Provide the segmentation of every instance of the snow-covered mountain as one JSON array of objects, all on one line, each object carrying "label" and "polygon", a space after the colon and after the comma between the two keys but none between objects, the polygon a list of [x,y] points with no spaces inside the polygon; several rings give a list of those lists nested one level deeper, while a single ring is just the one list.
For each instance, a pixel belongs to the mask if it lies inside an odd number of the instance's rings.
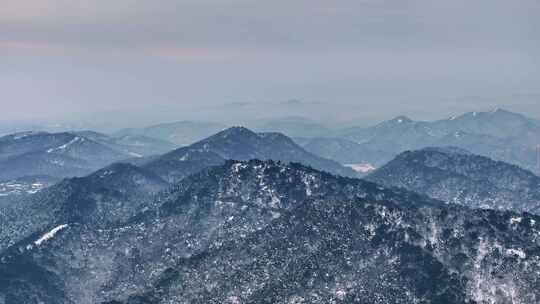
[{"label": "snow-covered mountain", "polygon": [[82,176],[114,162],[126,159],[167,152],[175,146],[165,142],[149,138],[128,136],[115,138],[100,133],[89,131],[78,131],[76,132],[50,133],[44,132],[26,132],[9,135],[0,138],[0,180],[10,180],[28,176],[48,176],[58,178],[77,176]]},{"label": "snow-covered mountain", "polygon": [[321,170],[346,176],[357,176],[353,170],[345,167],[334,161],[317,156],[306,151],[287,136],[279,133],[256,133],[244,127],[231,127],[207,138],[188,146],[175,150],[147,163],[143,167],[154,172],[170,182],[176,182],[189,175],[209,166],[220,165],[227,159],[242,160],[258,159],[265,160],[273,160],[287,162],[296,162],[305,164]]},{"label": "snow-covered mountain", "polygon": [[[31,217],[40,228],[19,234],[18,240],[0,254],[0,297],[7,303],[354,303],[535,303],[540,296],[540,275],[540,216],[490,210],[474,210],[460,205],[448,205],[404,190],[388,189],[366,181],[335,176],[296,164],[254,160],[245,162],[230,161],[188,177],[172,188],[137,206],[140,211],[132,213],[117,207],[117,201],[89,199],[100,192],[96,186],[87,196],[79,195],[69,198],[71,192],[58,189],[57,195],[64,194],[68,208],[57,208],[64,211],[79,210],[76,215],[58,211],[59,216],[41,217],[38,212]],[[117,221],[98,221],[100,209],[112,214]],[[9,222],[13,230],[27,225],[27,221]]]},{"label": "snow-covered mountain", "polygon": [[[538,140],[536,136],[540,131],[540,126],[536,120],[517,113],[510,112],[502,109],[497,109],[487,112],[471,112],[441,120],[433,121],[415,121],[405,116],[400,116],[368,128],[350,128],[341,131],[341,137],[349,138],[357,142],[367,142],[383,137],[389,140],[401,142],[406,142],[416,136],[422,138],[429,136],[434,137],[438,137],[459,132],[487,135],[499,138],[522,137],[526,139],[531,139]],[[405,135],[407,138],[400,138]]]},{"label": "snow-covered mountain", "polygon": [[427,148],[416,151],[408,151],[401,154],[384,166],[365,178],[369,180],[390,187],[399,187],[427,195],[440,200],[476,208],[487,208],[530,212],[540,214],[540,177],[517,166],[468,153],[460,149],[452,148]]},{"label": "snow-covered mountain", "polygon": [[[341,130],[335,137],[347,139],[358,144],[353,151],[365,162],[379,167],[400,153],[409,150],[415,150],[431,146],[446,146],[451,145],[466,149],[474,153],[521,166],[538,174],[536,158],[536,147],[540,142],[540,125],[537,120],[525,116],[500,109],[487,112],[471,112],[458,116],[432,122],[422,121],[415,121],[403,115],[368,128],[358,127]],[[327,153],[326,148],[319,145],[307,146],[310,152],[320,155]],[[332,152],[337,155],[346,154],[346,150]]]},{"label": "snow-covered mountain", "polygon": [[46,175],[56,177],[80,176],[91,172],[110,163],[129,157],[129,155],[82,136],[71,133],[26,132],[5,136],[0,139],[0,179],[13,179],[26,176]]},{"label": "snow-covered mountain", "polygon": [[166,153],[176,148],[177,146],[171,142],[142,135],[132,135],[112,136],[88,130],[86,131],[81,131],[73,132],[77,134],[95,141],[107,146],[114,150],[123,152],[123,153],[135,158]]},{"label": "snow-covered mountain", "polygon": [[0,255],[7,248],[32,235],[48,227],[51,223],[62,222],[92,223],[95,227],[110,225],[124,221],[137,213],[144,204],[145,207],[152,196],[170,185],[151,172],[129,164],[118,163],[104,168],[84,177],[66,179],[29,197],[25,197],[12,204],[5,204],[0,209]]}]

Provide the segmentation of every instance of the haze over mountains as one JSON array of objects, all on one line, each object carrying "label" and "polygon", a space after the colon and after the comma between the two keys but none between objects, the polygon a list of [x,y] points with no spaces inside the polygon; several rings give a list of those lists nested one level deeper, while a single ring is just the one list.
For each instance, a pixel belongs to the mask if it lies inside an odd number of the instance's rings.
[{"label": "haze over mountains", "polygon": [[[369,164],[375,167],[380,167],[403,151],[435,146],[451,146],[460,147],[473,153],[514,164],[538,173],[537,155],[536,151],[540,141],[540,121],[526,116],[501,109],[496,109],[488,112],[471,112],[435,121],[416,121],[404,116],[399,116],[370,127],[353,127],[341,128],[337,126],[329,126],[301,117],[288,117],[248,123],[248,126],[259,132],[279,132],[291,137],[308,151],[322,157],[331,159],[347,165],[362,164]],[[181,122],[154,126],[144,129],[133,129],[128,131],[132,134],[146,135],[172,141],[177,138],[177,143],[188,145],[204,138],[225,128],[226,124],[194,122]]]},{"label": "haze over mountains", "polygon": [[361,1],[132,0],[0,0],[0,304],[540,304],[540,0]]},{"label": "haze over mountains", "polygon": [[[487,304],[536,303],[540,297],[540,177],[524,167],[485,157],[472,150],[489,141],[496,149],[501,142],[531,144],[539,130],[536,120],[501,110],[488,113],[475,113],[438,122],[415,122],[402,116],[369,128],[326,129],[315,128],[302,132],[308,122],[286,119],[283,125],[263,123],[269,128],[281,128],[301,137],[293,139],[278,132],[255,132],[242,126],[220,129],[206,138],[196,139],[217,125],[182,123],[125,131],[112,136],[88,130],[58,133],[34,132],[17,133],[0,138],[0,175],[6,177],[0,188],[6,199],[0,200],[0,300],[6,303],[109,303],[412,303]],[[344,165],[383,164],[366,176]],[[304,137],[309,133],[325,132],[324,136]],[[168,141],[190,142],[183,147]],[[434,142],[436,147],[423,147]]]},{"label": "haze over mountains", "polygon": [[188,145],[214,134],[226,128],[226,125],[218,123],[185,121],[161,124],[138,129],[123,129],[116,132],[115,135],[120,136],[131,136],[136,135],[141,136],[146,136],[170,142],[180,146]]},{"label": "haze over mountains", "polygon": [[[540,123],[534,119],[500,109],[489,112],[472,112],[442,120],[430,122],[414,121],[406,117],[401,116],[368,128],[351,128],[339,131],[336,137],[347,139],[358,144],[354,146],[355,155],[362,155],[362,162],[370,163],[378,167],[385,163],[403,151],[419,149],[431,146],[453,146],[462,148],[477,154],[519,165],[527,169],[537,172],[537,165],[536,148],[540,141]],[[322,155],[329,155],[328,152],[316,145],[311,145],[309,141],[306,148],[312,148],[311,152]],[[344,146],[336,144],[334,154],[344,154],[339,147]]]}]

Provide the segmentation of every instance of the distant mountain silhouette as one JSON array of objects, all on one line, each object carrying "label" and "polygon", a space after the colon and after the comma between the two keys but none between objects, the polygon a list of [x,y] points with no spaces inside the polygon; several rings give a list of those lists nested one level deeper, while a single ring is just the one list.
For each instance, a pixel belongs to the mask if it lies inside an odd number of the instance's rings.
[{"label": "distant mountain silhouette", "polygon": [[218,123],[187,121],[179,121],[181,122],[165,123],[151,126],[144,128],[123,129],[114,134],[117,136],[124,136],[128,135],[132,136],[136,135],[150,137],[174,143],[178,146],[183,146],[191,144],[218,132],[226,128],[228,126]]},{"label": "distant mountain silhouette", "polygon": [[[540,124],[537,120],[515,113],[500,109],[487,112],[472,112],[442,120],[430,122],[424,121],[415,121],[403,115],[371,127],[355,127],[341,130],[332,137],[341,138],[354,142],[358,145],[352,150],[355,156],[350,156],[351,160],[359,159],[363,162],[370,163],[378,168],[402,152],[409,150],[415,150],[431,146],[456,146],[484,156],[514,164],[537,173],[535,148],[540,140]],[[305,146],[308,151],[321,156],[335,155],[333,159],[341,162],[348,150],[348,144],[340,148],[337,139],[332,144],[334,150],[329,154],[329,148],[322,145],[313,144]]]}]

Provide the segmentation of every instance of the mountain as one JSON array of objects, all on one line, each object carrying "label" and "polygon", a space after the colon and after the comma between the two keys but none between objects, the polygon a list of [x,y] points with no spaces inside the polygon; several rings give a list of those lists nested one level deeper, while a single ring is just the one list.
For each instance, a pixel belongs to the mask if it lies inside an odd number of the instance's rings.
[{"label": "mountain", "polygon": [[187,147],[183,147],[139,165],[155,173],[172,184],[184,178],[205,168],[223,164],[227,159],[242,160],[258,159],[263,160],[277,160],[287,162],[299,162],[328,172],[345,176],[357,176],[353,170],[345,167],[334,161],[319,157],[306,151],[287,136],[277,133],[256,133],[244,127],[231,127]]},{"label": "mountain", "polygon": [[528,170],[537,171],[536,154],[536,148],[540,139],[540,126],[537,121],[519,114],[498,109],[490,112],[472,112],[442,120],[430,122],[422,121],[414,121],[408,117],[401,116],[368,128],[351,128],[340,131],[338,137],[353,141],[361,145],[357,150],[369,163],[379,166],[390,160],[401,152],[409,150],[415,150],[431,146],[446,146],[450,145],[460,147],[477,154],[518,165]]},{"label": "mountain", "polygon": [[463,206],[449,205],[403,190],[391,190],[366,181],[335,176],[296,164],[254,160],[245,162],[230,161],[186,178],[174,187],[164,192],[139,212],[120,223],[103,223],[86,220],[86,213],[70,218],[58,217],[44,225],[40,231],[23,238],[0,255],[0,296],[6,304],[17,303],[306,303],[534,303],[540,296],[540,242],[538,238],[540,217],[493,210],[474,210]]},{"label": "mountain", "polygon": [[206,151],[211,151],[219,155],[224,159],[247,160],[253,159],[268,160],[277,160],[287,162],[296,162],[308,165],[314,168],[336,174],[347,176],[355,176],[353,171],[340,165],[339,163],[320,157],[308,152],[297,144],[291,138],[279,133],[256,133],[246,128],[240,127],[232,127],[196,143],[191,146],[191,149]]},{"label": "mountain", "polygon": [[166,153],[176,148],[176,145],[167,141],[140,135],[126,135],[115,137],[92,131],[79,131],[74,133],[85,137],[105,145],[114,150],[122,152],[132,157],[141,157]]},{"label": "mountain", "polygon": [[[78,176],[82,176],[117,161],[169,151],[175,146],[164,141],[138,136],[127,136],[116,138],[103,134],[91,131],[78,131],[74,132],[53,133],[41,132],[28,132],[12,134],[0,138],[0,180],[11,180],[23,177],[46,176],[58,178]],[[43,179],[42,183],[47,182]]]},{"label": "mountain", "polygon": [[540,214],[540,178],[531,172],[516,166],[469,153],[460,149],[452,148],[427,148],[416,151],[408,151],[401,154],[384,166],[365,178],[369,180],[388,187],[398,187],[421,193],[446,202],[464,205],[475,208],[484,208],[510,210]]},{"label": "mountain", "polygon": [[405,116],[399,116],[390,120],[382,122],[374,126],[366,128],[360,127],[354,127],[343,130],[340,133],[340,137],[349,139],[358,143],[363,143],[375,140],[397,141],[405,134],[412,138],[417,137],[423,137],[428,133],[428,129],[426,129],[424,122],[416,122]]},{"label": "mountain", "polygon": [[129,164],[117,163],[97,171],[90,175],[80,178],[66,179],[29,197],[19,200],[15,203],[5,205],[0,208],[0,254],[8,247],[29,236],[57,223],[69,222],[90,223],[99,227],[125,220],[140,210],[154,194],[168,187],[167,183],[153,173]]},{"label": "mountain", "polygon": [[0,138],[0,179],[5,180],[14,179],[26,176],[50,176],[59,178],[63,177],[83,175],[111,163],[128,157],[128,155],[110,148],[93,140],[71,133],[24,132],[5,136]]},{"label": "mountain", "polygon": [[226,128],[228,126],[222,124],[209,122],[181,121],[182,122],[177,122],[154,125],[144,128],[140,128],[124,129],[117,132],[113,135],[120,137],[128,135],[132,136],[136,135],[148,137],[162,140],[176,144],[178,146],[185,146],[207,137],[220,131]]},{"label": "mountain", "polygon": [[357,142],[365,142],[373,140],[380,137],[384,137],[391,140],[398,140],[402,135],[426,137],[426,136],[438,137],[459,132],[487,135],[499,138],[520,137],[527,139],[539,140],[535,136],[540,133],[540,126],[536,120],[527,117],[521,114],[511,112],[501,109],[496,109],[489,112],[471,112],[441,120],[431,122],[423,121],[415,121],[405,116],[400,116],[372,127],[366,128],[351,128],[340,131],[340,136],[352,139]]},{"label": "mountain", "polygon": [[445,120],[441,120],[433,123],[436,128],[444,130],[448,133],[460,131],[477,134],[483,134],[501,138],[518,137],[537,142],[538,138],[537,135],[540,134],[540,125],[537,120],[530,118],[518,113],[514,113],[506,110],[498,108],[489,112],[472,112],[466,113],[460,116],[450,118]]},{"label": "mountain", "polygon": [[302,146],[306,150],[316,155],[329,159],[335,160],[344,165],[365,164],[372,162],[378,164],[384,163],[391,155],[382,151],[370,150],[368,146],[349,140],[341,138],[316,137],[314,138],[295,138],[294,140]]}]

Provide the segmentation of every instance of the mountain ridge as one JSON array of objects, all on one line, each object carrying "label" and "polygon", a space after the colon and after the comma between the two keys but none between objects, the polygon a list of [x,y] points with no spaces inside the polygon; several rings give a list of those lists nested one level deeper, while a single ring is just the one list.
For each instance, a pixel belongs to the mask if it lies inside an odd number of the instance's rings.
[{"label": "mountain ridge", "polygon": [[[312,303],[328,303],[371,302],[374,298],[381,303],[467,303],[487,301],[500,304],[515,300],[531,303],[538,297],[540,244],[538,238],[540,216],[488,210],[475,210],[455,205],[448,205],[408,191],[388,189],[366,181],[331,175],[299,164],[253,160],[249,161],[228,161],[222,166],[208,168],[183,180],[175,187],[163,193],[150,210],[142,210],[122,224],[97,229],[91,224],[59,223],[19,244],[23,249],[28,244],[31,248],[0,256],[0,291],[10,304],[22,299],[31,304],[46,300],[51,303],[275,303],[305,302]],[[13,271],[23,264],[25,272]],[[50,238],[36,245],[45,235]]]},{"label": "mountain ridge", "polygon": [[427,148],[420,150],[403,152],[387,164],[366,177],[367,179],[385,186],[400,187],[436,198],[451,203],[455,203],[477,208],[501,209],[530,212],[538,214],[540,210],[540,177],[515,165],[493,160],[489,158],[465,152],[460,149]]}]

